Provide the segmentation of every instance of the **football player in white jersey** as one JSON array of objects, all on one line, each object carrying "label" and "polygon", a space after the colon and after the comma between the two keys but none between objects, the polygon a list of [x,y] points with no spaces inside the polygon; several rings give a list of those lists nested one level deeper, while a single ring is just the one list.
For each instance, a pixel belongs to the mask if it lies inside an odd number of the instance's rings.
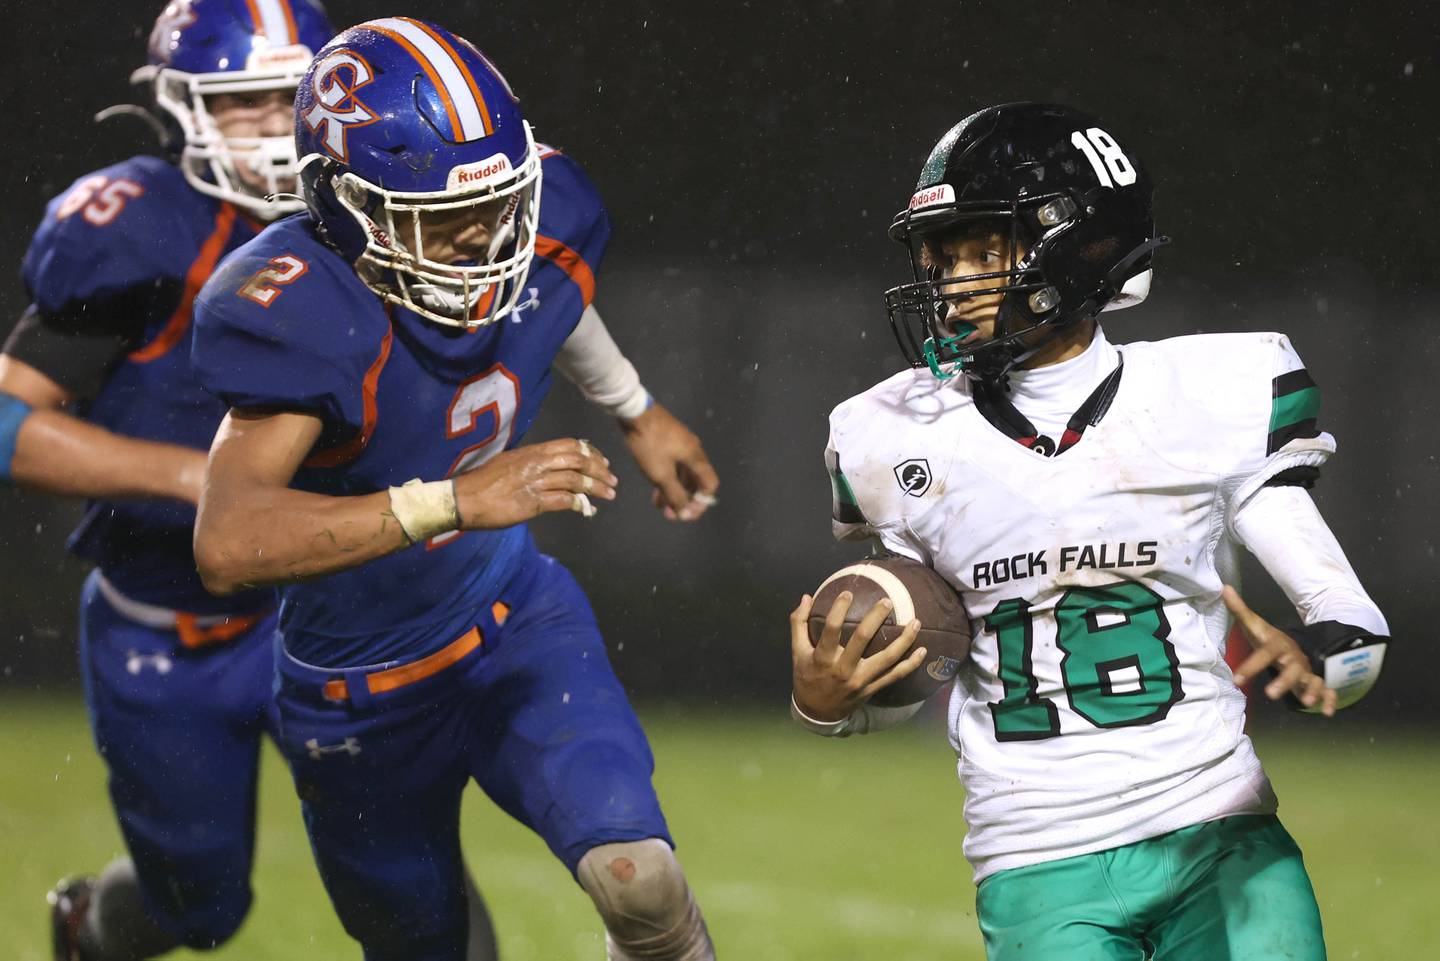
[{"label": "football player in white jersey", "polygon": [[[1325,956],[1318,909],[1298,848],[1275,818],[1277,800],[1244,731],[1244,681],[1269,671],[1266,695],[1327,716],[1360,698],[1377,678],[1389,630],[1306,492],[1336,445],[1317,425],[1320,394],[1286,336],[1276,333],[1198,335],[1116,346],[1107,339],[1098,316],[1145,299],[1156,247],[1149,178],[1131,149],[1094,120],[1070,108],[1026,103],[988,107],[957,124],[931,151],[912,199],[889,232],[910,250],[914,281],[888,291],[886,306],[909,368],[835,408],[826,458],[833,483],[835,532],[842,539],[878,539],[883,550],[925,562],[955,586],[973,623],[974,643],[950,695],[950,732],[967,796],[965,853],[976,871],[978,916],[990,959],[1319,961]],[[876,605],[846,642],[840,626],[850,599],[841,595],[817,644],[807,636],[808,595],[792,615],[793,714],[801,724],[825,736],[864,733],[892,725],[915,711],[866,705],[875,690],[915,669],[924,653],[904,657],[917,623],[880,655],[859,656],[889,607]],[[1248,548],[1286,592],[1305,627],[1283,633],[1248,609],[1235,591],[1239,549]],[[1230,619],[1236,617],[1255,651],[1233,674],[1222,656]]]}]

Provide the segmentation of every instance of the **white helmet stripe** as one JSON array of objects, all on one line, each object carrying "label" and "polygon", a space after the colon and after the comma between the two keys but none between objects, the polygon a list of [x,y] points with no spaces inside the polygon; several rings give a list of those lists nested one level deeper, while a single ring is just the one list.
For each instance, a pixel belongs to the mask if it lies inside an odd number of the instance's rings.
[{"label": "white helmet stripe", "polygon": [[299,42],[291,26],[293,18],[287,0],[251,0],[252,15],[256,16],[256,26],[265,35],[271,47],[285,46]]},{"label": "white helmet stripe", "polygon": [[405,18],[385,18],[367,22],[364,26],[385,33],[400,41],[419,59],[432,77],[436,79],[453,121],[459,128],[453,131],[456,141],[469,141],[481,138],[487,134],[484,107],[476,95],[472,80],[463,64],[422,24]]}]

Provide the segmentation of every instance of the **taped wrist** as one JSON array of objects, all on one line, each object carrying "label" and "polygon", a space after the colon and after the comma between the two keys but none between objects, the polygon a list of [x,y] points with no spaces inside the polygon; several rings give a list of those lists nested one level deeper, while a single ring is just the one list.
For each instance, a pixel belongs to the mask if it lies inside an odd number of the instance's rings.
[{"label": "taped wrist", "polygon": [[425,483],[416,477],[400,486],[393,486],[388,489],[391,513],[399,524],[408,542],[414,544],[439,534],[457,530],[460,525],[453,479]]},{"label": "taped wrist", "polygon": [[[1289,632],[1309,658],[1314,672],[1324,680],[1326,686],[1337,692],[1337,709],[1348,707],[1362,698],[1374,685],[1378,679],[1390,638],[1372,633],[1355,626],[1336,621],[1322,621],[1297,628],[1292,628]],[[1288,705],[1313,713],[1319,708],[1305,708],[1292,696],[1286,699]]]},{"label": "taped wrist", "polygon": [[792,719],[798,724],[813,733],[828,737],[841,737],[850,735],[853,724],[853,715],[836,721],[823,721],[811,717],[801,710],[792,693],[790,701],[790,708]]},{"label": "taped wrist", "polygon": [[12,463],[14,458],[19,431],[23,423],[32,411],[31,407],[23,401],[9,394],[0,393],[0,481],[9,482],[12,478]]}]

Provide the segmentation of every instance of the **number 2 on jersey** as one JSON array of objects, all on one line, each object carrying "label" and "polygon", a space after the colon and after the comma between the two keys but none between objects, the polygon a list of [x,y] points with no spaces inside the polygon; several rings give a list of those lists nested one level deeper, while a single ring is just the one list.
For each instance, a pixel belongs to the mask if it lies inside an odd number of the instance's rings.
[{"label": "number 2 on jersey", "polygon": [[268,309],[282,292],[280,288],[293,282],[308,272],[308,264],[303,260],[289,253],[268,260],[267,265],[247,280],[237,293],[238,296],[246,298]]},{"label": "number 2 on jersey", "polygon": [[[446,438],[453,439],[476,430],[478,424],[486,414],[494,414],[494,426],[490,433],[460,453],[445,476],[450,477],[478,466],[505,449],[512,435],[515,416],[520,406],[521,392],[519,379],[502,364],[496,364],[484,373],[468,380],[460,385],[447,411]],[[433,536],[427,543],[427,549],[442,546],[460,535],[454,531]]]},{"label": "number 2 on jersey", "polygon": [[[1151,724],[1163,719],[1183,695],[1174,647],[1168,639],[1171,630],[1159,595],[1138,582],[1121,582],[1101,587],[1075,587],[1066,592],[1055,608],[1056,646],[1062,651],[1061,676],[1071,709],[1097,727],[1108,728]],[[997,634],[1003,698],[990,704],[997,741],[1043,740],[1061,734],[1056,704],[1038,694],[1038,682],[1033,672],[1034,625],[1028,600],[1003,600],[985,619],[985,630]]]}]

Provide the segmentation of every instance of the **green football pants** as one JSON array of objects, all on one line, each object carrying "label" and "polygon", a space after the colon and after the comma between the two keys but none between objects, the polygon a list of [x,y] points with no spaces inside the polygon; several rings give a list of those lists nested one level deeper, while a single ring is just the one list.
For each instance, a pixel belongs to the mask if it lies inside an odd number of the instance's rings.
[{"label": "green football pants", "polygon": [[1326,957],[1317,902],[1296,844],[1274,816],[1237,816],[1197,825],[1115,849],[998,872],[982,881],[977,893],[977,912],[989,961],[1237,961],[1323,961]]}]

